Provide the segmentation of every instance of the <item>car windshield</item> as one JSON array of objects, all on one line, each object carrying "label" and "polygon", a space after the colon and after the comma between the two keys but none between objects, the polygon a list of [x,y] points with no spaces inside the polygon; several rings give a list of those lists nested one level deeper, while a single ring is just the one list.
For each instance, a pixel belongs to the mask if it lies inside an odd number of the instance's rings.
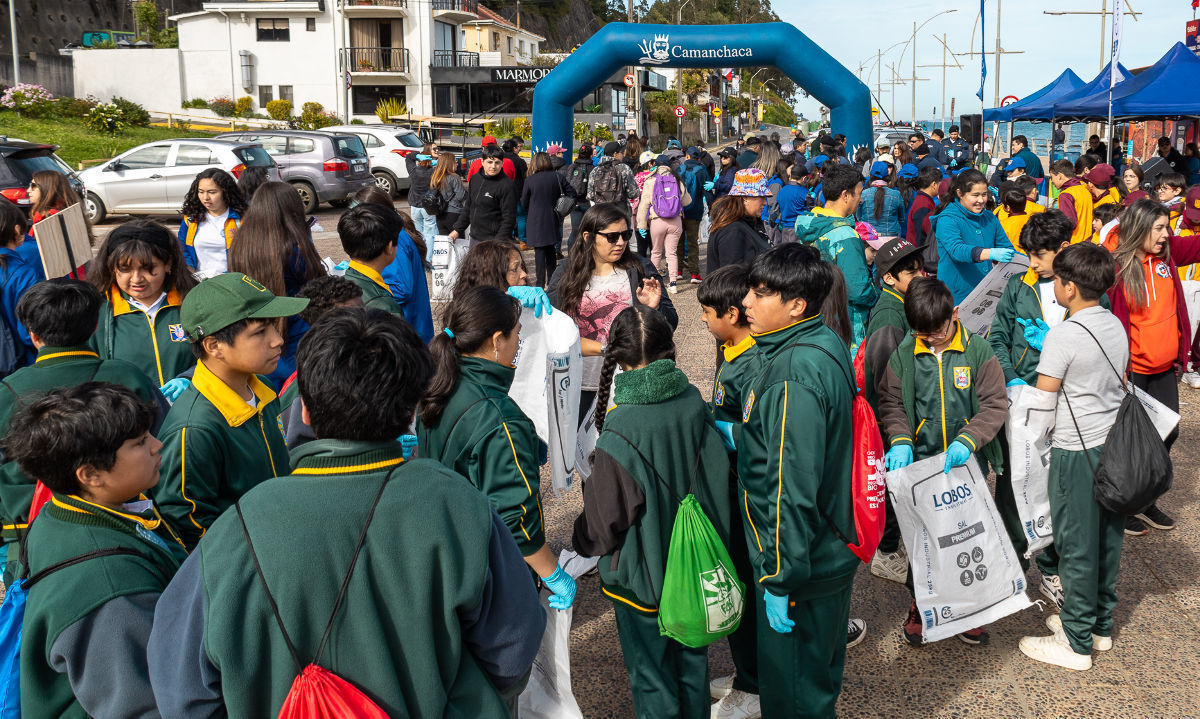
[{"label": "car windshield", "polygon": [[265,167],[271,167],[274,163],[270,156],[264,148],[259,146],[238,147],[233,151],[243,163],[248,167],[260,166]]},{"label": "car windshield", "polygon": [[7,158],[12,172],[20,182],[26,182],[35,172],[44,171],[50,171],[67,174],[67,169],[49,151],[42,154],[33,154],[17,153]]},{"label": "car windshield", "polygon": [[395,138],[400,141],[405,147],[419,148],[423,146],[423,144],[417,134],[409,132],[411,133],[398,133]]},{"label": "car windshield", "polygon": [[335,136],[333,139],[337,155],[341,157],[350,158],[354,158],[367,157],[366,152],[361,139],[356,136]]}]

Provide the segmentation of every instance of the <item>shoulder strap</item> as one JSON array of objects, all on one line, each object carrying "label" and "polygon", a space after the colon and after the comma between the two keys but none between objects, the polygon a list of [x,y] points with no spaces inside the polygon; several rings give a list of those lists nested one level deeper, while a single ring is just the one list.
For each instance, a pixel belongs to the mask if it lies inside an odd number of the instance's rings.
[{"label": "shoulder strap", "polygon": [[1067,321],[1069,321],[1085,330],[1090,337],[1094,340],[1107,362],[1114,372],[1122,386],[1125,386],[1125,377],[1119,372],[1118,372],[1104,350],[1103,346],[1091,331],[1084,325],[1076,320],[1072,319]]},{"label": "shoulder strap", "polygon": [[[119,547],[108,548],[96,550],[72,557],[53,564],[25,578],[22,584],[23,589],[27,592],[37,583],[48,576],[68,567],[93,559],[110,556],[127,555],[140,557],[148,561],[152,561],[142,553],[131,548]],[[27,564],[22,572],[28,573]]]}]

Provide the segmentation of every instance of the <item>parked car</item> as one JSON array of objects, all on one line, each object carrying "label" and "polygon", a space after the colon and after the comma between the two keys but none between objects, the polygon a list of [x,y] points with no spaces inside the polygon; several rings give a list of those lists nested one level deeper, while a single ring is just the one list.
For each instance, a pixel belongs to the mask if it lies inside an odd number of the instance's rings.
[{"label": "parked car", "polygon": [[58,145],[35,143],[19,139],[0,136],[0,194],[28,213],[32,205],[28,195],[28,189],[33,173],[46,170],[59,172],[67,176],[72,187],[83,197],[85,189],[78,175],[54,153]]},{"label": "parked car", "polygon": [[423,142],[418,134],[412,130],[385,124],[369,124],[365,125],[346,125],[323,128],[321,132],[333,134],[353,134],[359,137],[364,144],[369,158],[372,174],[378,187],[394,197],[403,189],[407,189],[410,183],[407,170],[406,157],[421,150]]},{"label": "parked car", "polygon": [[275,180],[280,179],[278,168],[261,145],[248,142],[217,139],[180,138],[148,143],[134,148],[105,163],[81,172],[80,176],[87,188],[84,204],[85,213],[93,223],[101,221],[109,214],[178,214],[196,174],[209,167],[219,167],[237,177],[248,167],[261,166],[268,168],[268,178]]},{"label": "parked car", "polygon": [[306,213],[313,213],[323,201],[342,207],[354,193],[375,183],[364,143],[357,135],[298,130],[259,130],[227,133],[216,136],[225,139],[234,139],[260,144],[279,166],[283,180],[292,184],[301,197]]}]

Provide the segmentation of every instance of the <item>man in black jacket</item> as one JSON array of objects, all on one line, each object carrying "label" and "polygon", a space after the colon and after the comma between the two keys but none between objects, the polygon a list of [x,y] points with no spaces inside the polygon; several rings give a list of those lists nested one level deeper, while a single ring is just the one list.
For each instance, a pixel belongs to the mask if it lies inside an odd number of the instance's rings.
[{"label": "man in black jacket", "polygon": [[493,144],[482,148],[482,170],[474,175],[469,182],[465,206],[450,234],[450,239],[457,239],[470,227],[472,244],[485,239],[492,239],[511,242],[516,228],[517,198],[514,181],[503,174],[504,152]]},{"label": "man in black jacket", "polygon": [[1167,137],[1159,137],[1157,147],[1158,155],[1164,159],[1166,163],[1170,166],[1172,171],[1187,177],[1187,161],[1179,151],[1172,145],[1171,140]]}]

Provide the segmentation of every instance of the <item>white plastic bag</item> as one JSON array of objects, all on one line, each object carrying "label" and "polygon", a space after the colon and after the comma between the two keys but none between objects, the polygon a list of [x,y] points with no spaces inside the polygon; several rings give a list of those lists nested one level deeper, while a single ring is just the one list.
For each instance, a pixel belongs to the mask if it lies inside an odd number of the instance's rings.
[{"label": "white plastic bag", "polygon": [[1180,422],[1181,416],[1177,413],[1141,389],[1129,382],[1128,387],[1145,409],[1154,426],[1164,441]]},{"label": "white plastic bag", "polygon": [[[547,601],[550,592],[543,589],[540,598],[547,615],[546,628],[526,686],[519,698],[519,714],[524,719],[584,719],[573,693],[571,686],[569,647],[569,638],[573,614],[573,608],[561,611],[550,608]],[[560,555],[560,566],[576,580],[596,564],[596,558],[582,558],[565,549]]]},{"label": "white plastic bag", "polygon": [[959,319],[966,330],[982,337],[986,335],[996,311],[998,302],[1002,295],[1008,281],[1012,276],[1022,274],[1028,269],[1029,261],[1027,256],[1017,253],[1010,262],[996,265],[959,304]]},{"label": "white plastic bag", "polygon": [[928,644],[991,623],[1032,605],[1025,593],[1026,579],[974,456],[965,465],[944,473],[944,453],[887,473],[887,486],[910,560],[916,603],[923,621],[923,640]]},{"label": "white plastic bag", "polygon": [[1011,483],[1017,509],[1028,546],[1024,556],[1029,559],[1037,551],[1053,543],[1053,535],[1048,487],[1051,436],[1055,423],[1057,394],[1043,391],[1028,385],[1018,385],[1007,388],[1010,404],[1007,426]]},{"label": "white plastic bag", "polygon": [[436,235],[433,241],[433,249],[431,261],[432,269],[432,282],[430,288],[431,301],[448,301],[451,297],[459,265],[469,250],[470,244],[468,239],[462,237],[452,241],[448,235]]},{"label": "white plastic bag", "polygon": [[595,450],[598,437],[598,432],[595,425],[595,399],[592,404],[577,432],[575,468],[581,479],[585,482],[590,477],[592,465],[592,454]]}]

